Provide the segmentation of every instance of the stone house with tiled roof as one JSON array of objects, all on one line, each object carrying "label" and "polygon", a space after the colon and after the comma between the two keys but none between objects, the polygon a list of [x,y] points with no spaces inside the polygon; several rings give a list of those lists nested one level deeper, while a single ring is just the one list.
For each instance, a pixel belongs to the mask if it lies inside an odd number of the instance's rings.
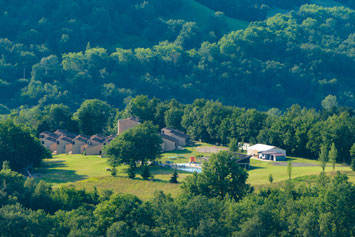
[{"label": "stone house with tiled roof", "polygon": [[161,134],[162,140],[163,141],[161,147],[162,145],[162,151],[165,152],[176,150],[177,150],[178,146],[178,140],[171,136],[165,135],[166,134]]},{"label": "stone house with tiled roof", "polygon": [[79,135],[75,137],[72,142],[72,154],[83,154],[83,149],[82,147],[87,144],[87,143],[90,138],[90,137],[83,135]]},{"label": "stone house with tiled roof", "polygon": [[72,147],[72,140],[74,139],[62,135],[57,139],[57,143],[56,152],[58,154],[69,153],[71,151]]},{"label": "stone house with tiled roof", "polygon": [[164,128],[162,129],[161,130],[161,134],[167,135],[174,138],[178,141],[178,143],[177,145],[182,147],[187,145],[188,141],[188,136],[183,132],[177,129],[171,128]]},{"label": "stone house with tiled roof", "polygon": [[51,151],[52,153],[57,154],[61,154],[65,153],[70,154],[81,154],[85,153],[87,155],[102,155],[103,146],[107,144],[116,136],[108,136],[108,137],[101,135],[96,134],[92,136],[79,135],[62,130],[58,130],[53,133],[47,131],[40,133],[40,138],[41,144]]}]

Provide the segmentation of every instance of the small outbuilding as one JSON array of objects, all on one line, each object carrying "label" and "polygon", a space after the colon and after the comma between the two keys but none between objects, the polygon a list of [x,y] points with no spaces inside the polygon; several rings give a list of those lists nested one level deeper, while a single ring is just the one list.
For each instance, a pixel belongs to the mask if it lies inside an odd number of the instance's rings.
[{"label": "small outbuilding", "polygon": [[278,147],[269,145],[261,144],[258,144],[248,147],[247,154],[259,159],[268,160],[278,161],[282,161],[286,160],[286,150],[282,149]]}]

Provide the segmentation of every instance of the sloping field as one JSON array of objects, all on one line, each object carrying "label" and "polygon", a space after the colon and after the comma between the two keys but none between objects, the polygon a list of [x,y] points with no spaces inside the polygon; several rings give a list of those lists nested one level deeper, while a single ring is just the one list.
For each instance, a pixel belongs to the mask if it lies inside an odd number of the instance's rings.
[{"label": "sloping field", "polygon": [[[176,19],[182,19],[190,21],[194,21],[198,23],[202,29],[208,28],[207,27],[209,23],[210,25],[211,17],[215,15],[214,14],[215,12],[207,7],[193,0],[181,0],[182,7],[173,15],[169,16],[169,18]],[[235,30],[243,29],[247,27],[249,23],[249,22],[232,18],[225,16],[224,17],[230,29],[234,31]]]},{"label": "sloping field", "polygon": [[[57,187],[61,185],[72,185],[79,188],[91,189],[96,186],[98,190],[110,189],[115,192],[128,193],[133,194],[144,200],[151,198],[155,192],[161,190],[172,195],[174,197],[178,195],[181,191],[179,184],[170,184],[169,180],[173,172],[173,169],[159,168],[155,167],[151,168],[151,173],[154,177],[153,180],[143,181],[138,173],[134,180],[128,178],[125,171],[127,167],[121,166],[118,168],[117,177],[112,177],[110,172],[105,169],[109,167],[106,158],[101,158],[97,156],[67,155],[59,155],[51,159],[44,160],[43,165],[34,172],[35,176]],[[280,166],[281,161],[277,166],[274,162],[261,161],[252,159],[248,182],[257,189],[261,187],[269,186],[269,175],[272,174],[274,181],[272,186],[277,186],[283,183],[288,179],[287,167],[286,163]],[[299,158],[289,157],[295,165],[292,170],[292,178],[296,184],[305,183],[312,183],[321,171],[318,161]],[[163,154],[162,159],[164,161],[169,160],[169,157],[179,154],[186,156],[178,160],[172,162],[187,162],[189,156],[195,156],[200,153],[196,152],[195,148],[189,148],[182,151],[173,152]],[[351,181],[355,182],[355,173],[347,166],[337,164],[336,171],[346,172]],[[192,174],[179,171],[179,182],[183,181],[188,176]],[[334,175],[335,173],[330,166],[327,166],[326,173]]]}]

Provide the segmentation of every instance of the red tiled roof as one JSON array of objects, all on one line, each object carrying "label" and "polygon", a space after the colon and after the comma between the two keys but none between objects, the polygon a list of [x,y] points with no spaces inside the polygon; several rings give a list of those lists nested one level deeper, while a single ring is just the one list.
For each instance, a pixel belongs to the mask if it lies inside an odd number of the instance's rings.
[{"label": "red tiled roof", "polygon": [[66,141],[70,143],[72,143],[72,139],[68,137],[64,136],[62,136],[57,139],[60,140]]},{"label": "red tiled roof", "polygon": [[64,136],[72,138],[75,138],[77,135],[73,133],[69,132],[65,130],[63,130],[59,129],[54,132],[54,133],[60,136],[64,135]]},{"label": "red tiled roof", "polygon": [[53,137],[49,136],[45,138],[45,139],[54,143],[58,140],[57,139]]},{"label": "red tiled roof", "polygon": [[183,132],[177,129],[171,128],[163,128],[162,131],[163,132],[166,134],[166,133],[170,133],[183,138],[187,138],[188,136]]},{"label": "red tiled roof", "polygon": [[105,141],[106,139],[107,138],[101,135],[96,134],[96,135],[91,136],[90,139],[91,140],[96,141],[101,143]]}]

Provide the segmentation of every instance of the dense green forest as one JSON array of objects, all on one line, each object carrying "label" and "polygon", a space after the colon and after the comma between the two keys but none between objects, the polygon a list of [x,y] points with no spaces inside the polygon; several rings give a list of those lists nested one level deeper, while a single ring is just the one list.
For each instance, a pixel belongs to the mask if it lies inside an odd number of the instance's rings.
[{"label": "dense green forest", "polygon": [[[304,1],[294,1],[292,6],[295,10],[283,15],[278,14],[263,21],[251,22],[246,29],[231,32],[226,17],[220,12],[214,13],[206,27],[197,22],[181,19],[169,19],[179,9],[180,1],[170,1],[167,5],[162,1],[52,1],[48,3],[28,1],[1,1],[0,32],[0,97],[1,111],[7,111],[6,107],[11,109],[23,105],[29,106],[62,103],[69,105],[72,109],[78,107],[84,99],[97,98],[123,109],[126,99],[139,94],[145,94],[163,99],[175,98],[184,103],[190,103],[197,98],[217,99],[226,104],[266,110],[274,106],[284,110],[294,104],[319,108],[322,100],[330,94],[335,95],[341,105],[354,107],[354,43],[355,11],[345,7],[325,8],[314,5],[305,5],[297,10],[297,6]],[[266,5],[282,8],[281,1],[265,1]]]}]

